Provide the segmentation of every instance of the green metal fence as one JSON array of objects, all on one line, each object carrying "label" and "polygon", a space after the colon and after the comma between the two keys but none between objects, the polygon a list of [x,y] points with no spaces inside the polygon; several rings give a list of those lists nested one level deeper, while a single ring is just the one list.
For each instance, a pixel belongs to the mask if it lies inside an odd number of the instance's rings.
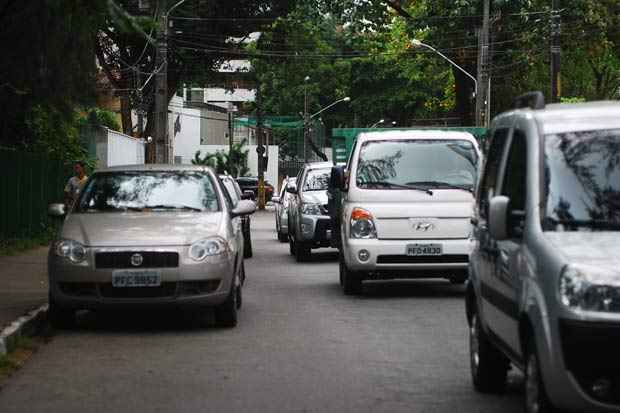
[{"label": "green metal fence", "polygon": [[41,233],[49,222],[47,211],[48,204],[55,202],[62,202],[63,190],[66,180],[70,174],[70,169],[59,161],[49,160],[33,154],[0,149],[0,239],[7,239],[32,236]]}]

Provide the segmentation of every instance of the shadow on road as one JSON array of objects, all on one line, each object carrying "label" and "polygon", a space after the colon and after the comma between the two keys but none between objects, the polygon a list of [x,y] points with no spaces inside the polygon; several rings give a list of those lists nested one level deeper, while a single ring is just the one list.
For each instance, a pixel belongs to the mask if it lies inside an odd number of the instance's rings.
[{"label": "shadow on road", "polygon": [[216,326],[213,316],[212,311],[193,312],[177,310],[171,311],[156,310],[158,311],[139,310],[130,312],[118,311],[79,311],[77,317],[77,326],[71,330],[62,332],[82,332],[95,331],[99,334],[112,333],[158,334],[167,333],[198,333],[203,334],[209,331],[216,331],[226,330]]},{"label": "shadow on road", "polygon": [[[371,281],[365,281],[363,285],[363,294],[351,297],[355,299],[376,299],[405,298],[409,297],[414,298],[463,298],[465,290],[463,285],[455,285],[451,284],[447,281],[432,279],[425,279],[423,280],[393,280]],[[342,289],[337,281],[329,284],[334,294],[343,295]]]}]

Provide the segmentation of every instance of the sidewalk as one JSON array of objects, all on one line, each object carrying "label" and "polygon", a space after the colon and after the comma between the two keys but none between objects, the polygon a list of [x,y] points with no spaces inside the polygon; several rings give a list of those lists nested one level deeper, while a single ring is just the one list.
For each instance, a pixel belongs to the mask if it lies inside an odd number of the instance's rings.
[{"label": "sidewalk", "polygon": [[5,327],[28,312],[46,303],[48,290],[47,279],[47,255],[48,247],[42,247],[13,256],[0,256],[0,332]]}]

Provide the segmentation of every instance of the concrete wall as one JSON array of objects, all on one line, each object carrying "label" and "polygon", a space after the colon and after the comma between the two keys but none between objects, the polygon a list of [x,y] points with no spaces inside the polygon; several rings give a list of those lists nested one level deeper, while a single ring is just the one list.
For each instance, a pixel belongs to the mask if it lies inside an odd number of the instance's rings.
[{"label": "concrete wall", "polygon": [[101,128],[96,135],[96,146],[97,168],[125,165],[145,164],[145,154],[144,141],[140,140],[106,128]]}]

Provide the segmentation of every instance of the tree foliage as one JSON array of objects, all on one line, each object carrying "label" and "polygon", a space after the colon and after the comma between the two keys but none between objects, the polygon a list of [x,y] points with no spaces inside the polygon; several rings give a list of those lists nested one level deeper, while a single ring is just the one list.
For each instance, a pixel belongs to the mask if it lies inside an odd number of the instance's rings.
[{"label": "tree foliage", "polygon": [[38,152],[65,160],[78,158],[79,146],[76,146],[75,107],[79,105],[91,105],[94,99],[96,66],[93,57],[93,40],[92,31],[101,8],[100,2],[85,0],[0,0],[0,43],[4,52],[0,63],[0,72],[3,76],[0,82],[0,105],[3,109],[3,114],[0,118],[0,145]]}]

